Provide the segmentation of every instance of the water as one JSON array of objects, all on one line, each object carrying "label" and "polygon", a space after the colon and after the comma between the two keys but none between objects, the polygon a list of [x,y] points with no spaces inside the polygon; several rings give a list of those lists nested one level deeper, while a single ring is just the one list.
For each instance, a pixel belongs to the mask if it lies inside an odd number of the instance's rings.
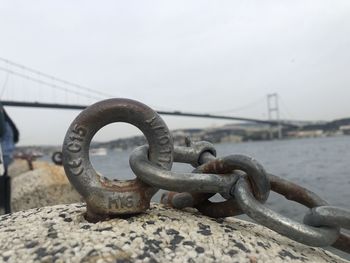
[{"label": "water", "polygon": [[[269,173],[273,173],[303,186],[313,191],[327,201],[332,205],[338,206],[350,209],[350,172],[349,168],[350,152],[350,136],[345,136],[341,137],[315,138],[292,140],[270,141],[216,144],[217,156],[223,156],[231,154],[245,154],[253,157],[261,163]],[[132,150],[124,151],[113,150],[106,156],[91,156],[92,162],[95,168],[104,175],[111,178],[126,179],[136,178],[129,167],[128,160],[129,155]],[[307,209],[303,206],[287,200],[275,193],[271,193],[269,198],[266,204],[274,210],[293,219],[301,221]],[[173,170],[190,172],[192,167],[185,164],[174,164]],[[152,201],[159,201],[160,194],[159,191]]]}]

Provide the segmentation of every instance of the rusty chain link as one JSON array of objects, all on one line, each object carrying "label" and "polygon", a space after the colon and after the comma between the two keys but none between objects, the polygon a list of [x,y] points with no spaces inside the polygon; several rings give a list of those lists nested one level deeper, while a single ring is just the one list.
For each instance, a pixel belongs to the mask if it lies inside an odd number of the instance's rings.
[{"label": "rusty chain link", "polygon": [[[147,106],[139,102],[126,99],[111,99],[96,103],[83,111],[73,122],[67,132],[63,145],[63,163],[68,179],[83,197],[87,203],[87,219],[91,221],[103,220],[123,214],[131,214],[140,213],[149,208],[151,197],[160,189],[171,191],[162,195],[161,202],[175,208],[195,207],[205,215],[212,217],[224,217],[238,215],[244,213],[259,223],[281,234],[306,245],[323,247],[331,245],[346,252],[350,253],[350,236],[340,231],[341,228],[350,229],[350,211],[332,206],[312,192],[296,184],[274,175],[266,173],[262,165],[252,158],[244,155],[231,155],[220,158],[216,158],[216,150],[212,144],[204,141],[193,143],[187,138],[186,147],[180,146],[174,147],[172,137],[165,123],[157,113]],[[126,181],[111,180],[96,172],[89,161],[89,149],[91,140],[98,130],[109,123],[122,121],[132,124],[139,128],[145,135],[149,145],[139,147],[132,152],[129,159],[130,167],[138,179]],[[304,223],[300,223],[275,212],[264,205],[271,190],[284,196],[288,199],[307,206],[311,210],[304,216]],[[195,169],[190,173],[171,172],[172,161],[191,164]],[[226,200],[220,203],[213,203],[209,199],[217,193],[221,194]]]},{"label": "rusty chain link", "polygon": [[[161,198],[161,203],[176,208],[181,209],[187,207],[195,207],[205,215],[216,218],[234,216],[244,213],[259,223],[281,234],[301,243],[312,246],[318,246],[322,247],[331,245],[336,248],[344,251],[350,254],[350,236],[339,232],[340,227],[349,229],[350,223],[350,211],[336,207],[328,206],[327,202],[314,193],[296,184],[274,175],[270,174],[266,174],[272,191],[281,194],[286,198],[311,208],[309,213],[305,215],[304,222],[306,224],[299,223],[275,212],[263,205],[263,202],[259,202],[255,195],[253,184],[249,179],[251,172],[247,169],[240,169],[243,173],[233,187],[232,197],[220,203],[215,203],[208,200],[214,195],[210,193],[188,192],[172,192],[164,193]],[[206,173],[224,173],[224,169],[227,165],[224,160],[229,160],[224,158],[218,159],[212,155],[206,162],[193,171],[195,172]],[[233,155],[230,160],[232,163],[238,161]],[[235,168],[230,171],[236,174]]]}]

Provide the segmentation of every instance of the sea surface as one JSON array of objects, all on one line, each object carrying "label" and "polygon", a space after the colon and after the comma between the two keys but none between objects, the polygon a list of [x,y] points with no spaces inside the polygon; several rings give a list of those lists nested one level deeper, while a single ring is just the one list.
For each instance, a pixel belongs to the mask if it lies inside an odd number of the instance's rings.
[{"label": "sea surface", "polygon": [[[217,151],[217,156],[223,156],[231,154],[242,154],[250,156],[259,161],[264,167],[267,172],[280,176],[311,190],[333,205],[350,209],[350,136],[343,136],[339,137],[314,138],[300,139],[292,139],[269,141],[215,144]],[[128,164],[129,155],[132,150],[121,151],[117,150],[112,150],[105,156],[91,156],[92,163],[96,170],[108,178],[129,179],[135,178]],[[286,199],[275,193],[271,193],[266,205],[275,211],[291,218],[301,221],[307,209],[301,205]],[[190,165],[174,163],[173,167],[173,171],[184,172],[191,172],[193,169]],[[159,202],[160,194],[161,191],[154,196],[153,201]],[[217,202],[220,199],[216,197]],[[346,256],[349,260],[349,255]]]}]

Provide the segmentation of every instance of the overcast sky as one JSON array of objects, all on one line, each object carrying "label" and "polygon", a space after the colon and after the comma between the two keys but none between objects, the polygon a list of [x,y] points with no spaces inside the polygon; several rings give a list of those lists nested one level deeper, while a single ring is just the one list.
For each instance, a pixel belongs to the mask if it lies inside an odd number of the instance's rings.
[{"label": "overcast sky", "polygon": [[[87,87],[119,97],[136,99],[158,109],[224,114],[267,119],[266,98],[267,93],[277,92],[280,97],[281,114],[283,118],[305,120],[328,120],[350,116],[350,1],[308,1],[304,0],[276,1],[111,1],[31,1],[1,0],[0,5],[0,57],[7,59]],[[66,130],[79,111],[14,108],[7,107],[8,111],[20,129],[22,145],[35,144],[61,144]],[[0,71],[0,88],[2,99],[76,103],[91,103],[95,100],[85,100],[73,95],[65,94]],[[164,117],[170,129],[221,125],[229,122],[177,117]],[[113,125],[99,134],[98,140],[107,140],[135,134],[137,130],[126,125]],[[0,67],[11,67],[3,62]],[[28,74],[25,70],[19,70],[23,74]]]}]

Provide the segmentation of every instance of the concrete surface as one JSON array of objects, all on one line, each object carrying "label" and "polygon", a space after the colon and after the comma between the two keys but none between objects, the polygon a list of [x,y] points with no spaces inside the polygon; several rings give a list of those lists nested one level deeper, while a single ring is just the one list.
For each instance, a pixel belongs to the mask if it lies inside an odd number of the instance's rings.
[{"label": "concrete surface", "polygon": [[220,219],[213,219],[200,215],[193,209],[182,211],[165,208],[158,204],[152,204],[151,208],[145,213],[137,216],[121,219],[115,219],[94,224],[88,222],[84,219],[85,205],[80,203],[65,205],[59,205],[28,210],[0,217],[0,261],[7,262],[251,262],[347,262],[322,249],[309,247],[295,242],[261,226],[234,218]]}]

